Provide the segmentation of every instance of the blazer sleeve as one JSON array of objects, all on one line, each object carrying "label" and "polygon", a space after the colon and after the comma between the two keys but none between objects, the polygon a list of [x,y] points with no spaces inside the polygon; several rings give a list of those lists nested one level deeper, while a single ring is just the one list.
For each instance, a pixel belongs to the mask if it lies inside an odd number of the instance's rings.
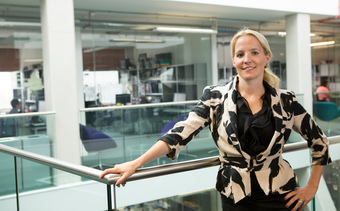
[{"label": "blazer sleeve", "polygon": [[295,95],[292,92],[292,101],[293,121],[293,129],[301,135],[308,143],[308,147],[311,148],[312,165],[326,165],[330,163],[331,159],[329,153],[329,143],[327,137],[314,120],[311,116],[297,100]]},{"label": "blazer sleeve", "polygon": [[185,120],[178,122],[166,133],[159,139],[165,141],[169,146],[172,152],[167,155],[170,159],[175,159],[176,155],[200,132],[205,126],[209,125],[210,121],[209,115],[210,113],[210,91],[213,87],[206,87],[203,92],[203,94],[200,99],[197,105],[189,112],[187,117]]}]

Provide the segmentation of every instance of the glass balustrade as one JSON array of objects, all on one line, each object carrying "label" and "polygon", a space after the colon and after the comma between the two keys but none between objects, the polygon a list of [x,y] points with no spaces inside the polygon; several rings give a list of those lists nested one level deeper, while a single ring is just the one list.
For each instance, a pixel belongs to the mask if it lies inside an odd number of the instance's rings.
[{"label": "glass balustrade", "polygon": [[[106,168],[122,162],[134,159],[141,155],[155,143],[168,128],[164,129],[166,125],[180,121],[197,102],[189,102],[181,104],[166,103],[162,104],[151,104],[144,106],[123,106],[89,109],[83,109],[80,114],[81,124],[104,134],[115,142],[112,148],[94,149],[88,148],[85,143],[81,141],[82,157],[82,165],[98,168],[100,163]],[[107,210],[106,186],[90,179],[73,175],[32,161],[16,158],[17,182],[15,178],[15,172],[14,157],[0,152],[0,207],[8,207],[9,211],[16,210],[16,183],[19,191],[19,205],[23,207],[19,210],[44,210],[48,206],[54,207],[58,210],[67,210],[71,208],[85,210]],[[28,115],[20,115],[0,116],[1,123],[12,117],[22,132],[14,136],[0,137],[0,144],[2,144],[42,155],[53,157],[54,147],[54,114]],[[146,181],[142,180],[127,184],[132,188],[114,189],[113,196],[117,198],[119,210],[140,206],[141,211],[143,206],[153,210],[162,209],[162,206],[168,207],[164,210],[182,210],[205,210],[206,206],[215,206],[219,209],[219,197],[215,190],[206,190],[193,193],[176,196],[158,197],[152,197],[142,203],[134,205],[118,202],[125,194],[131,194],[131,189],[137,188]],[[214,156],[218,154],[208,128],[205,128],[180,154],[174,161],[164,157],[158,159],[146,165],[145,167]],[[331,198],[331,202],[338,210],[338,188],[338,172],[339,164],[337,157],[331,165],[325,167],[324,178],[327,188],[319,191],[326,191]],[[284,159],[292,160],[292,166],[296,171],[299,178],[299,184],[304,185],[307,181],[310,163],[309,150],[299,150],[298,154],[304,158],[296,162],[296,154],[284,153]],[[309,205],[309,210],[315,209],[321,203],[317,200]],[[197,173],[191,173],[188,181],[193,181],[197,177]],[[39,129],[32,124],[33,119],[40,119],[38,123]],[[151,185],[157,185],[157,180],[152,179]],[[213,170],[212,179],[216,177],[216,170]],[[202,195],[208,197],[201,202]],[[62,203],[63,200],[70,201],[69,204]],[[94,199],[96,208],[91,207]],[[123,194],[122,190],[129,191]],[[148,188],[143,186],[142,190]],[[42,196],[44,200],[39,201]],[[213,188],[214,184],[208,187]]]},{"label": "glass balustrade", "polygon": [[[65,172],[50,166],[48,167],[53,174],[50,176],[39,177],[34,175],[36,179],[32,178],[33,169],[40,173],[42,168],[47,166],[20,158],[16,158],[16,169],[14,163],[14,156],[0,152],[0,155],[6,163],[7,168],[3,177],[8,180],[8,184],[2,183],[0,187],[7,185],[8,189],[14,186],[14,192],[0,196],[0,207],[8,211],[17,210],[17,203],[20,207],[20,210],[47,210],[51,211],[58,210],[107,210],[108,203],[117,210],[165,210],[169,211],[194,210],[213,210],[220,211],[221,209],[219,193],[214,188],[215,178],[218,166],[207,167],[202,169],[197,169],[185,172],[173,174],[133,181],[129,181],[125,188],[111,188],[112,197],[109,201],[107,195],[107,185]],[[334,160],[331,165],[326,166],[320,185],[318,192],[317,200],[311,202],[305,210],[313,211],[318,210],[338,210],[339,199],[338,201],[339,183],[338,176],[339,165],[337,152],[340,144],[332,144],[330,150]],[[284,153],[284,158],[291,162],[299,179],[299,184],[302,186],[306,184],[309,178],[310,164],[309,149],[304,149]],[[36,183],[38,188],[25,188],[26,183],[31,184]],[[30,163],[31,167],[31,171],[25,171],[25,164]],[[18,185],[19,197],[16,199],[15,188],[16,184]],[[298,162],[295,160],[297,155],[300,157]],[[326,197],[327,202],[321,197]],[[149,200],[142,200],[147,197]],[[40,184],[44,183],[45,187]],[[139,203],[131,203],[137,201]]]},{"label": "glass balustrade", "polygon": [[[43,114],[39,115],[31,113],[33,114],[20,114],[0,116],[1,130],[0,144],[2,144],[34,153],[47,156],[53,156],[54,131],[54,114]],[[54,183],[53,178],[54,173],[50,167],[46,166],[26,160],[17,160],[18,181],[18,185],[20,192],[30,191],[53,186]],[[14,162],[13,157],[3,153],[0,153],[0,197],[13,194],[15,193],[14,166]]]},{"label": "glass balustrade", "polygon": [[316,120],[318,124],[328,137],[340,135],[340,92],[338,91],[334,91],[332,92],[322,92],[322,94],[329,96],[329,101],[317,101],[317,99],[318,93],[314,93],[314,98],[313,109],[314,117]]},{"label": "glass balustrade", "polygon": [[0,190],[2,191],[0,198],[0,204],[1,210],[12,211],[20,210],[21,211],[41,211],[80,210],[97,211],[107,210],[107,200],[106,185],[97,182],[89,181],[85,181],[85,178],[50,167],[20,158],[16,158],[17,162],[17,171],[18,199],[16,196],[16,189],[14,161],[14,156],[0,152],[0,156],[6,160],[1,160],[2,164],[4,161],[6,166],[1,165],[1,168],[6,168],[6,171],[1,170]]},{"label": "glass balustrade", "polygon": [[[115,164],[135,159],[145,152],[165,133],[177,122],[184,119],[186,115],[196,103],[178,104],[164,105],[140,107],[133,106],[123,107],[111,107],[107,109],[97,111],[95,110],[85,111],[80,114],[84,120],[80,123],[84,125],[90,130],[94,129],[112,138],[116,145],[112,145],[108,144],[108,148],[103,147],[102,149],[91,147],[92,142],[98,141],[94,136],[92,140],[83,140],[81,144],[82,152],[82,159],[83,165],[95,167],[100,162],[105,167],[113,166]],[[208,129],[206,127],[180,154],[174,161],[181,161],[217,155],[217,151]],[[146,165],[149,166],[164,164],[174,162],[164,156]]]},{"label": "glass balustrade", "polygon": [[214,211],[222,211],[221,206],[220,194],[213,188],[203,190],[189,193],[185,193],[175,196],[145,202],[133,205],[126,206],[117,208],[118,210],[122,210],[155,211],[209,211],[207,210]]},{"label": "glass balustrade", "polygon": [[340,176],[339,178],[340,172],[340,160],[333,160],[333,162],[329,165],[325,167],[323,175],[326,184],[329,192],[329,193],[326,195],[331,197],[331,200],[329,200],[330,204],[334,203],[334,206],[336,210],[340,210]]}]

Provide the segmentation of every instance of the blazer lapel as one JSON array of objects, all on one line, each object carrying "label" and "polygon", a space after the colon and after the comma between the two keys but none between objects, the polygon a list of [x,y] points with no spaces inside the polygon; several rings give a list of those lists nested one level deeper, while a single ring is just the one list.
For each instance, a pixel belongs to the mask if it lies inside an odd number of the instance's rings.
[{"label": "blazer lapel", "polygon": [[238,137],[237,124],[237,104],[236,106],[237,96],[236,84],[239,77],[235,77],[233,81],[228,88],[229,88],[228,93],[227,103],[226,108],[227,106],[226,118],[224,122],[226,130],[228,137],[230,137],[231,143],[242,155],[246,154],[241,148]]}]

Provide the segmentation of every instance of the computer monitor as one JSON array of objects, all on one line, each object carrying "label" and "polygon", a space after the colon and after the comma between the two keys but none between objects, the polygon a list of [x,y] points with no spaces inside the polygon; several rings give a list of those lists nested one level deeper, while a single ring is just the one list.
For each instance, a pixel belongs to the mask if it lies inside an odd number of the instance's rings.
[{"label": "computer monitor", "polygon": [[131,95],[129,94],[116,94],[116,104],[121,103],[119,104],[126,105],[127,103],[131,103]]}]

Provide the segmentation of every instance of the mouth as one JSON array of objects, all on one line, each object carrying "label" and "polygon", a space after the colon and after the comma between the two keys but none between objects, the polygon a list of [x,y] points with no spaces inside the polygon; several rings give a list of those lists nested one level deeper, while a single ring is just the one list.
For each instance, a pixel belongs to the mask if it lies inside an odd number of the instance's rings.
[{"label": "mouth", "polygon": [[242,69],[246,71],[252,70],[256,68],[256,66],[252,66],[250,67],[246,67]]}]

